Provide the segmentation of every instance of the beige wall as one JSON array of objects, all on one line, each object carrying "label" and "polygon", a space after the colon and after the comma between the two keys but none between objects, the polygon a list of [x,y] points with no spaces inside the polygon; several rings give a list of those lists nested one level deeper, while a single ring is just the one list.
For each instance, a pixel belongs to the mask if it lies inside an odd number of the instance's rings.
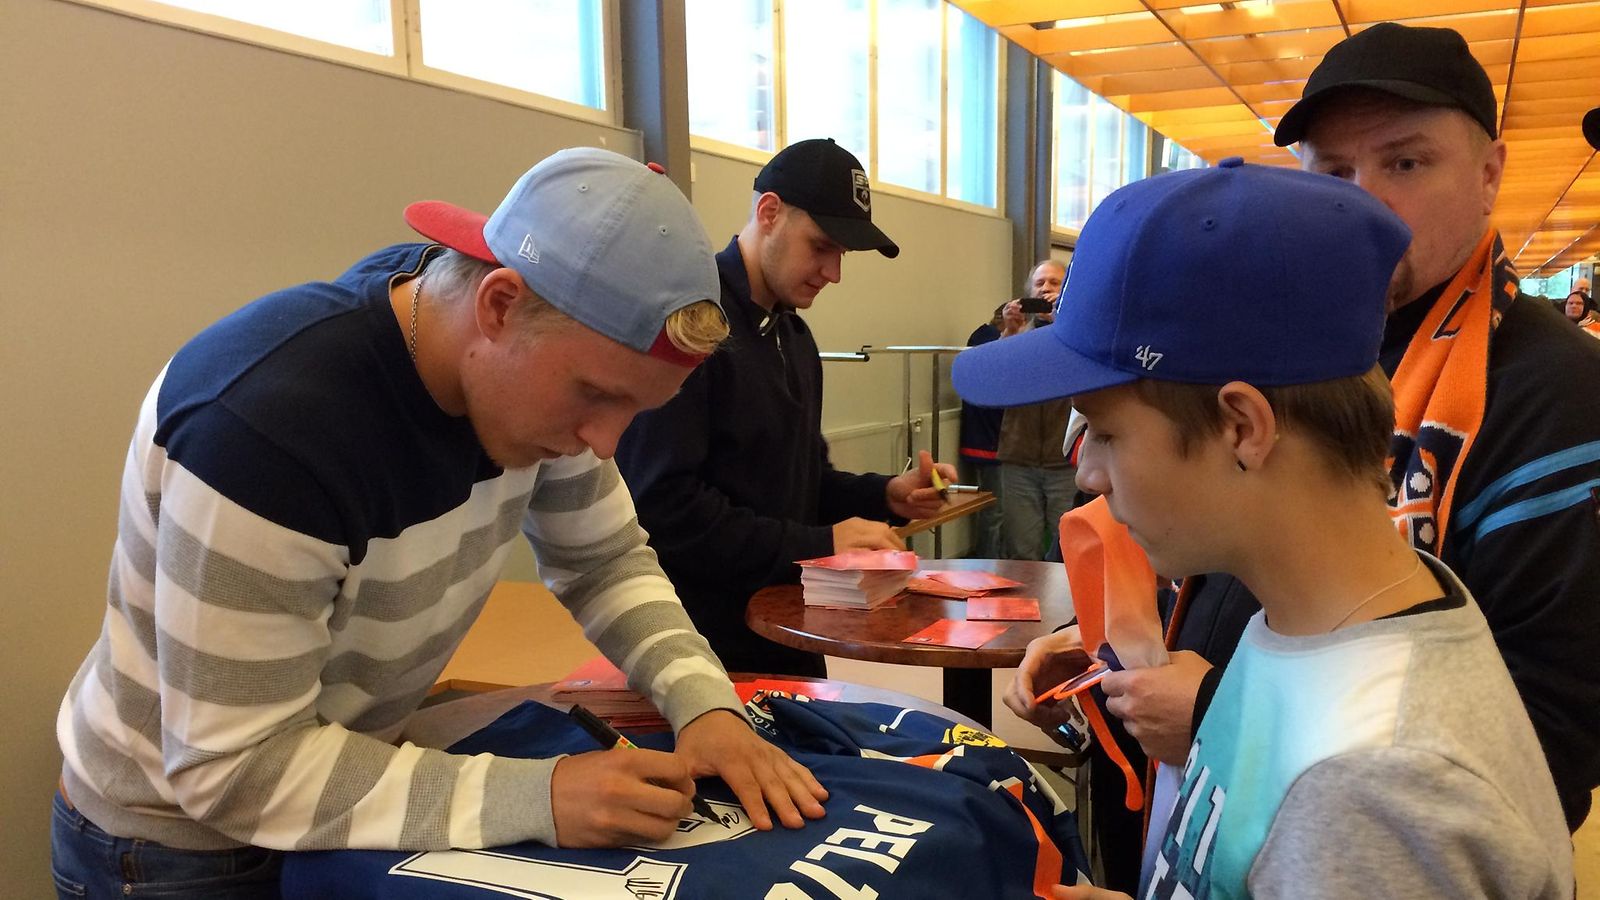
[{"label": "beige wall", "polygon": [[[300,281],[333,276],[361,253],[411,236],[398,215],[408,201],[435,196],[488,210],[529,163],[564,145],[602,145],[637,155],[636,135],[407,81],[133,19],[59,0],[6,0],[0,41],[0,350],[5,436],[0,445],[0,588],[4,614],[0,637],[6,722],[0,783],[7,840],[0,843],[0,880],[8,897],[48,894],[48,800],[59,764],[52,724],[61,693],[99,629],[121,464],[139,401],[164,360],[193,332],[264,291]],[[829,290],[809,318],[825,350],[903,342],[959,343],[1005,293],[1010,232],[1001,220],[878,193],[877,216],[906,250],[897,262],[856,253],[845,262],[845,283]],[[901,417],[898,363],[882,357],[866,365],[831,365],[825,412],[830,430],[894,423]],[[696,153],[696,204],[719,242],[743,221],[754,166]],[[844,463],[862,465],[892,457],[887,430],[877,442],[853,438]],[[927,408],[926,374],[921,374],[918,410]]]}]

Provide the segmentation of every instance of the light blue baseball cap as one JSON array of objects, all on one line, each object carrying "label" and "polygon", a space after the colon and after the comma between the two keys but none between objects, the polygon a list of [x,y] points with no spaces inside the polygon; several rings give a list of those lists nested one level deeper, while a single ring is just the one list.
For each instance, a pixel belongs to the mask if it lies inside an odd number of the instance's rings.
[{"label": "light blue baseball cap", "polygon": [[669,315],[695,302],[720,300],[720,281],[709,239],[686,197],[659,169],[597,147],[558,151],[535,165],[519,179],[490,217],[441,201],[422,201],[406,207],[405,221],[423,236],[465,254],[515,270],[535,294],[578,322],[631,348],[691,368],[705,358],[676,349],[662,330]]}]

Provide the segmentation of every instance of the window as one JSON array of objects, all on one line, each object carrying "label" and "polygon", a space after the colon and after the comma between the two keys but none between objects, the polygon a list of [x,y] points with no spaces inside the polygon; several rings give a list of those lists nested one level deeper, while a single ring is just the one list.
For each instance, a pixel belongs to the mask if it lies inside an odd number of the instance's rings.
[{"label": "window", "polygon": [[1157,173],[1162,172],[1204,167],[1206,165],[1204,160],[1162,135],[1153,133],[1157,148],[1155,155],[1157,162]]},{"label": "window", "polygon": [[1090,168],[1092,140],[1091,121],[1092,93],[1071,79],[1056,71],[1054,78],[1054,107],[1055,211],[1053,218],[1055,225],[1071,229],[1081,228],[1092,207],[1090,200]]},{"label": "window", "polygon": [[690,132],[723,142],[766,151],[776,151],[773,9],[771,0],[688,0],[686,5]]},{"label": "window", "polygon": [[365,52],[391,56],[395,52],[390,0],[276,0],[268,4],[254,0],[168,0],[167,5],[226,18]]},{"label": "window", "polygon": [[[943,0],[687,0],[690,129],[695,137],[769,153],[802,139],[831,137],[861,160],[875,184],[898,186],[993,208],[997,203],[1000,59],[998,34]],[[774,35],[781,35],[780,66],[773,63]]]},{"label": "window", "polygon": [[1053,95],[1054,157],[1054,226],[1079,230],[1097,204],[1118,188],[1152,174],[1152,161],[1156,161],[1156,171],[1204,166],[1203,161],[1071,79],[1057,72],[1054,77]]},{"label": "window", "polygon": [[998,117],[999,47],[995,32],[954,6],[947,6],[947,96],[948,126],[946,148],[947,195],[955,199],[991,207],[996,205],[996,184],[998,164]]},{"label": "window", "polygon": [[420,0],[421,57],[424,66],[597,109],[605,109],[603,24],[600,0],[477,0],[469,4],[444,0]]},{"label": "window", "polygon": [[428,0],[76,0],[85,3],[274,48],[546,108],[587,119],[615,124],[616,112],[607,110],[610,67],[606,22],[615,0],[474,0],[470,3]]},{"label": "window", "polygon": [[867,0],[807,0],[784,6],[784,81],[787,112],[784,144],[806,139],[831,137],[871,167],[869,124],[869,71],[871,23]]},{"label": "window", "polygon": [[878,0],[878,146],[877,177],[883,181],[931,193],[941,192],[942,125],[941,77],[943,34],[943,0]]}]

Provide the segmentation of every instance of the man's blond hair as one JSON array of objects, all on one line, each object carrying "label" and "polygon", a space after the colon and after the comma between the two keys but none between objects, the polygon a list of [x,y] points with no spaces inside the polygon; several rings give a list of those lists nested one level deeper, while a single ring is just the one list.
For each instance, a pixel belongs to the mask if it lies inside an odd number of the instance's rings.
[{"label": "man's blond hair", "polygon": [[[720,305],[710,300],[697,301],[670,314],[663,328],[673,346],[681,352],[696,356],[708,356],[730,334],[728,324]],[[424,275],[431,293],[445,302],[470,301],[484,277],[500,267],[497,263],[480,260],[454,250],[447,250],[427,266]],[[578,323],[533,291],[524,283],[516,316],[527,326],[548,326],[561,327]]]}]

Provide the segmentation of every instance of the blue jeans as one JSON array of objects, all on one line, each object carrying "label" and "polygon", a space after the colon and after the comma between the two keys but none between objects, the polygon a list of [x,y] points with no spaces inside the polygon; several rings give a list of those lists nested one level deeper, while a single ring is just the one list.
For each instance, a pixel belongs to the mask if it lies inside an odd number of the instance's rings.
[{"label": "blue jeans", "polygon": [[52,873],[58,898],[108,898],[134,896],[201,900],[205,898],[244,898],[266,900],[279,898],[279,882],[283,853],[251,846],[219,851],[181,850],[148,840],[121,838],[108,834],[71,807],[58,792],[54,798],[52,814]]},{"label": "blue jeans", "polygon": [[1058,530],[1060,517],[1071,509],[1075,493],[1075,467],[1067,466],[1049,468],[1003,463],[1000,467],[1002,487],[1002,526],[1006,558],[1021,560],[1042,560]]}]

